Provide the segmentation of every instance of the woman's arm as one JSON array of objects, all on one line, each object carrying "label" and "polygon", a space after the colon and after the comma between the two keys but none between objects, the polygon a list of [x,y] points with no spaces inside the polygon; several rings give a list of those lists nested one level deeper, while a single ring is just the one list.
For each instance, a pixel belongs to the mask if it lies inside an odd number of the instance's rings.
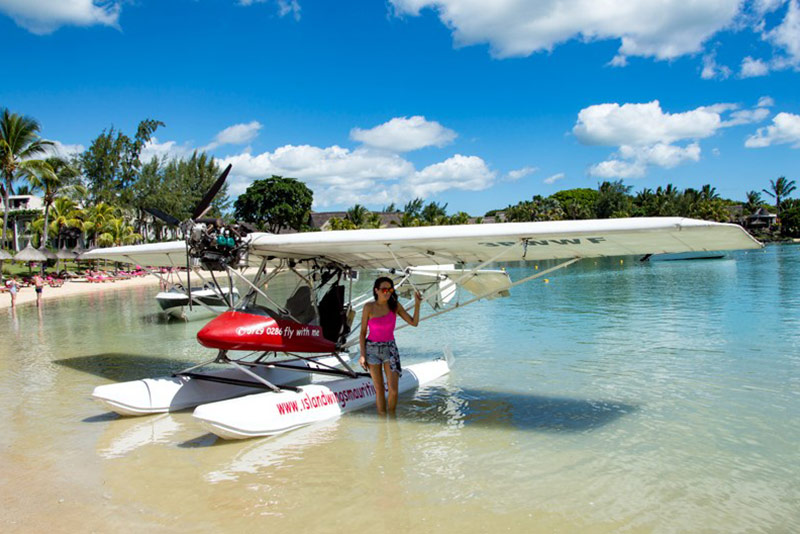
[{"label": "woman's arm", "polygon": [[367,369],[366,360],[366,344],[367,330],[369,317],[372,307],[372,303],[366,303],[362,311],[362,314],[360,332],[359,338],[360,352],[359,364],[366,370]]},{"label": "woman's arm", "polygon": [[422,297],[418,290],[415,294],[415,301],[414,314],[413,319],[407,312],[402,305],[398,305],[398,314],[411,326],[416,327],[419,322],[420,304],[421,306]]}]

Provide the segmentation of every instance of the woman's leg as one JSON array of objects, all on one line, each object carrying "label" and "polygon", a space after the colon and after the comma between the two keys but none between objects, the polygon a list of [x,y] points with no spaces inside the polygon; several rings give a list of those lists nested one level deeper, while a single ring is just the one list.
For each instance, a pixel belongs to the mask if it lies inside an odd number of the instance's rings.
[{"label": "woman's leg", "polygon": [[383,374],[380,364],[368,364],[370,374],[372,378],[376,394],[376,404],[377,410],[380,415],[384,415],[386,412],[386,401]]},{"label": "woman's leg", "polygon": [[387,379],[388,391],[388,413],[394,413],[396,409],[398,397],[398,387],[399,377],[397,373],[392,370],[388,361],[383,363],[383,365]]}]

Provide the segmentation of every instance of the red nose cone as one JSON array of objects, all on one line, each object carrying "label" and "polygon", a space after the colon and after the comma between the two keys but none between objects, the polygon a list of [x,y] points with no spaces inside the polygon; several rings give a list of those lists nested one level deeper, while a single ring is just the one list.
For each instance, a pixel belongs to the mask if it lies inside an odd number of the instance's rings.
[{"label": "red nose cone", "polygon": [[321,327],[301,324],[290,321],[278,320],[265,316],[233,311],[227,311],[217,317],[200,330],[197,335],[198,340],[202,345],[210,348],[226,350],[276,351],[285,352],[332,352],[336,344],[324,338]]}]

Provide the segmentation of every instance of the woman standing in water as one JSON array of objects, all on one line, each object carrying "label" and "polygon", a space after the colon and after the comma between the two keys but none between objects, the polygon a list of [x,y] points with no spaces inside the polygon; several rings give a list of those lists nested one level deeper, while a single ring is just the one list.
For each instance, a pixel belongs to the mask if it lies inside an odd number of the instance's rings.
[{"label": "woman standing in water", "polygon": [[[392,280],[387,277],[380,277],[374,282],[373,295],[375,302],[367,303],[363,308],[360,335],[360,365],[370,372],[376,392],[376,406],[379,414],[394,413],[397,403],[399,378],[402,374],[399,354],[394,337],[395,324],[398,314],[410,325],[416,327],[419,321],[420,306],[422,298],[419,292],[415,292],[415,304],[413,317],[399,304]],[[388,388],[388,408],[384,390],[384,371]]]}]

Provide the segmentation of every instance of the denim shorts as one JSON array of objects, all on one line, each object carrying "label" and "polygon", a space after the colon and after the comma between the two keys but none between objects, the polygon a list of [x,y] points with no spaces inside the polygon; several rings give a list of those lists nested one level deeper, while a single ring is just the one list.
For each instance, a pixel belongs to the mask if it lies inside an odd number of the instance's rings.
[{"label": "denim shorts", "polygon": [[368,364],[381,365],[385,362],[389,362],[390,368],[393,372],[397,373],[398,376],[402,376],[402,371],[398,349],[394,340],[383,342],[375,342],[368,340],[366,342],[366,360]]}]

